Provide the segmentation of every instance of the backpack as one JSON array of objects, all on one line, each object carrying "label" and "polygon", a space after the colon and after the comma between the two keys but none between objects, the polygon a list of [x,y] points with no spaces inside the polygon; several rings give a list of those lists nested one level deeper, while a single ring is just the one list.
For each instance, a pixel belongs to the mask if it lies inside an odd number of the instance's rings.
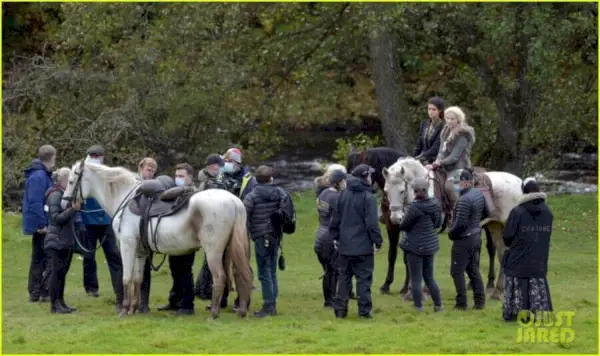
[{"label": "backpack", "polygon": [[282,197],[280,204],[280,208],[282,219],[282,229],[283,233],[288,234],[294,234],[296,229],[296,213],[294,205],[291,196],[285,191]]}]

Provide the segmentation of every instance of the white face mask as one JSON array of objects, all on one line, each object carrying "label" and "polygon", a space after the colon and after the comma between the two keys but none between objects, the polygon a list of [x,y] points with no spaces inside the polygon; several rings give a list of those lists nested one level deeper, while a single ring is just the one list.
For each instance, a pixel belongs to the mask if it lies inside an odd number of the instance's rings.
[{"label": "white face mask", "polygon": [[102,160],[101,159],[93,158],[91,158],[91,157],[87,159],[87,162],[98,164],[102,164]]},{"label": "white face mask", "polygon": [[223,168],[223,171],[227,173],[231,173],[234,172],[235,167],[233,162],[226,162]]}]

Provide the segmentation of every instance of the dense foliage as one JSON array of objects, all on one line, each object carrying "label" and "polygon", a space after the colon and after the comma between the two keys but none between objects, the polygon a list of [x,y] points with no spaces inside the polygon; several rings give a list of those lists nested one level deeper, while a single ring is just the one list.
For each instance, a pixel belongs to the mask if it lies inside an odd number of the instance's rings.
[{"label": "dense foliage", "polygon": [[552,164],[552,159],[566,147],[571,151],[597,145],[597,5],[593,3],[458,3],[452,4],[266,3],[3,3],[3,122],[4,126],[3,167],[4,188],[21,185],[23,168],[42,143],[51,142],[60,150],[60,165],[80,158],[87,146],[97,142],[107,146],[113,164],[131,165],[144,156],[153,154],[164,168],[184,159],[199,165],[207,153],[223,150],[230,142],[243,146],[248,161],[257,161],[273,155],[285,140],[293,139],[309,126],[379,114],[383,138],[389,147],[412,148],[418,123],[426,117],[425,104],[430,95],[442,95],[449,104],[462,106],[478,133],[474,159],[478,164],[519,173],[533,163]]}]

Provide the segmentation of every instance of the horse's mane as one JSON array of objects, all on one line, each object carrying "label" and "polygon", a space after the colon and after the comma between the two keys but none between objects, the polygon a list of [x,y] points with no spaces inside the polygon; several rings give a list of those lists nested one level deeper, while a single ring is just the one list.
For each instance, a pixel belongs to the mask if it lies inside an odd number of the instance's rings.
[{"label": "horse's mane", "polygon": [[387,147],[373,147],[361,152],[351,152],[348,156],[346,168],[350,172],[364,160],[367,164],[374,168],[377,174],[380,174],[383,168],[388,167],[395,163],[400,157],[406,156],[406,154],[395,149]]},{"label": "horse's mane", "polygon": [[[423,169],[423,165],[417,160],[412,157],[406,157],[397,160],[394,164],[389,167],[388,170],[390,174],[399,178],[404,178],[410,181],[415,178],[414,173],[418,171]],[[405,167],[404,168],[404,174],[402,177],[400,174],[401,168]]]},{"label": "horse's mane", "polygon": [[[105,185],[104,191],[113,197],[122,185],[133,185],[141,180],[139,176],[127,169],[119,166],[115,167],[111,167],[104,165],[91,162],[85,162],[85,168],[88,169],[101,177]],[[81,161],[77,161],[73,167],[79,167]]]}]

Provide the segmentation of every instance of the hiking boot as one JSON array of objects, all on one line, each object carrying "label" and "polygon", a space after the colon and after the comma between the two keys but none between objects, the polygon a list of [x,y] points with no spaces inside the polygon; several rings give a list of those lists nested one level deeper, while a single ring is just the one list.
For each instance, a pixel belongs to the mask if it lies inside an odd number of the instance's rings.
[{"label": "hiking boot", "polygon": [[175,313],[176,316],[187,316],[194,315],[195,313],[194,309],[189,309],[179,308]]},{"label": "hiking boot", "polygon": [[149,309],[148,305],[140,305],[137,310],[136,312],[139,313],[149,313],[150,311],[150,307]]},{"label": "hiking boot", "polygon": [[457,311],[467,311],[467,306],[463,306],[455,305],[453,309]]},{"label": "hiking boot", "polygon": [[157,311],[168,311],[175,310],[179,309],[177,307],[172,305],[173,304],[168,303],[167,305],[161,306],[157,308]]},{"label": "hiking boot", "polygon": [[65,314],[69,314],[73,312],[69,309],[65,307],[58,301],[57,301],[53,303],[51,307],[51,313]]},{"label": "hiking boot", "polygon": [[29,299],[30,302],[34,303],[39,301],[40,297],[38,296],[30,296]]},{"label": "hiking boot", "polygon": [[443,306],[434,306],[434,312],[440,312],[444,311],[444,310]]},{"label": "hiking boot", "polygon": [[336,318],[346,318],[347,316],[347,311],[339,310],[335,310],[335,312],[334,313]]},{"label": "hiking boot", "polygon": [[69,307],[68,304],[67,306],[64,300],[60,300],[61,305],[66,308],[72,311],[73,312],[77,310],[77,308],[73,307]]},{"label": "hiking boot", "polygon": [[95,297],[95,298],[99,297],[99,295],[98,291],[88,291],[86,292],[88,296]]},{"label": "hiking boot", "polygon": [[415,305],[414,309],[415,307],[415,311],[419,312],[423,312],[424,310],[424,308],[422,307],[416,307]]},{"label": "hiking boot", "polygon": [[360,313],[359,318],[366,319],[371,319],[374,317],[369,313],[367,314],[361,314]]},{"label": "hiking boot", "polygon": [[259,311],[254,313],[253,315],[256,317],[261,318],[268,316],[276,316],[277,314],[276,310],[274,306],[263,306]]}]

